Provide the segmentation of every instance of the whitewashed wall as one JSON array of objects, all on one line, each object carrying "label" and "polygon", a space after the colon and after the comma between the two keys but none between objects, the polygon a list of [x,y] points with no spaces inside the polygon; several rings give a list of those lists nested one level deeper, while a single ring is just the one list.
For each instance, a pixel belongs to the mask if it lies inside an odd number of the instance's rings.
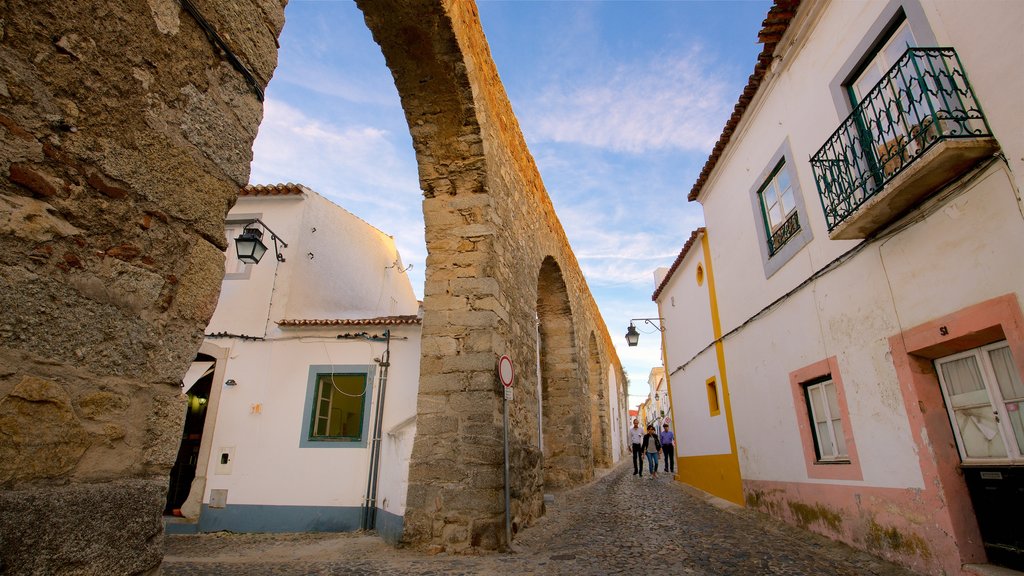
[{"label": "whitewashed wall", "polygon": [[[307,395],[310,366],[373,366],[374,373],[368,388],[369,418],[365,436],[372,436],[384,342],[337,338],[339,334],[366,332],[378,336],[391,329],[391,355],[382,425],[381,463],[376,506],[399,517],[404,514],[409,459],[414,435],[420,354],[419,325],[300,327],[278,327],[277,320],[356,319],[417,314],[418,304],[407,277],[400,272],[401,262],[392,238],[310,190],[303,195],[241,197],[227,219],[255,214],[289,244],[282,250],[287,262],[276,263],[269,234],[263,237],[270,249],[259,265],[249,266],[247,278],[227,279],[207,333],[253,336],[266,339],[210,338],[218,346],[230,348],[223,378],[237,384],[222,387],[210,447],[204,503],[209,503],[211,490],[227,490],[227,505],[360,507],[366,499],[370,452],[366,441],[361,448],[332,442],[315,447],[299,447],[308,432]],[[224,452],[231,454],[230,466],[219,465]]]},{"label": "whitewashed wall", "polygon": [[[1022,245],[1022,217],[1006,172],[995,168],[968,192],[912,229],[868,250],[726,339],[726,357],[743,478],[785,481],[809,481],[803,465],[795,409],[789,387],[788,372],[834,355],[838,356],[866,485],[920,487],[923,483],[896,378],[886,339],[900,330],[1006,292],[1021,292],[1024,285],[1019,252],[1006,247]],[[887,2],[830,2],[817,21],[814,33],[778,69],[779,74],[751,107],[702,197],[711,246],[724,333],[729,332],[850,248],[858,241],[829,241],[808,159],[843,120],[826,88],[844,61],[855,51]],[[956,2],[926,5],[939,43],[956,47],[997,134],[1007,154],[1020,150],[1020,115],[991,113],[1011,109],[1020,92],[1006,89],[998,73],[1019,65],[1019,54],[992,46],[985,31],[996,20],[1003,29],[1007,20],[1024,30],[1020,4],[971,5]],[[788,159],[800,183],[814,240],[776,273],[766,280],[755,233],[759,216],[750,208],[749,191],[787,138],[794,154]],[[946,22],[956,21],[947,36]]]},{"label": "whitewashed wall", "polygon": [[[673,430],[677,438],[676,457],[683,457],[727,454],[731,451],[722,393],[723,389],[714,347],[708,347],[714,341],[708,276],[700,237],[694,243],[659,295],[658,303],[660,316],[664,319],[665,330],[666,370],[671,391],[674,418]],[[705,381],[712,376],[718,383],[721,414],[711,417]],[[703,268],[703,281],[698,285],[697,276],[698,265]]]}]

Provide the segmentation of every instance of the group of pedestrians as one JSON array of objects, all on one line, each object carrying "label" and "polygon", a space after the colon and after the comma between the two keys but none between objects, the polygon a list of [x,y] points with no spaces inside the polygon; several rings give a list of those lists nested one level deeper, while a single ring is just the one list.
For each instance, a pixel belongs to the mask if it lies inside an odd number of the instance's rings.
[{"label": "group of pedestrians", "polygon": [[634,475],[643,476],[643,461],[646,456],[649,471],[652,478],[656,478],[659,466],[659,453],[664,456],[664,472],[675,473],[674,450],[675,441],[673,432],[669,430],[669,424],[663,424],[663,431],[659,434],[653,425],[648,425],[645,431],[639,427],[639,420],[634,418],[633,425],[629,430],[632,452]]}]

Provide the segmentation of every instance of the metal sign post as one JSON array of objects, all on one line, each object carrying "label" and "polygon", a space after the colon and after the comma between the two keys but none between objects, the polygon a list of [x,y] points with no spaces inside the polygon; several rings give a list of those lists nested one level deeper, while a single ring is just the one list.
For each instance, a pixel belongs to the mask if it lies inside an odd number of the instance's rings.
[{"label": "metal sign post", "polygon": [[502,355],[499,359],[497,365],[498,376],[504,390],[503,411],[504,462],[504,492],[505,516],[506,548],[511,549],[511,523],[510,500],[509,431],[509,403],[513,398],[512,384],[514,380],[514,369],[511,359],[506,355]]}]

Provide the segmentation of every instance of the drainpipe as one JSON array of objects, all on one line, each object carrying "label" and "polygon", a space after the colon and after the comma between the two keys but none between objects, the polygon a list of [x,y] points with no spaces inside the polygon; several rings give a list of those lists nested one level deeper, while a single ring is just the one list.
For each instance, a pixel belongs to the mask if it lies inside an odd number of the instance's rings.
[{"label": "drainpipe", "polygon": [[381,444],[381,436],[383,409],[390,362],[390,330],[386,330],[384,334],[386,345],[386,349],[378,363],[381,369],[377,394],[374,429],[371,440],[371,450],[366,497],[364,502],[361,528],[365,530],[375,529],[377,488],[379,477],[379,471]]}]

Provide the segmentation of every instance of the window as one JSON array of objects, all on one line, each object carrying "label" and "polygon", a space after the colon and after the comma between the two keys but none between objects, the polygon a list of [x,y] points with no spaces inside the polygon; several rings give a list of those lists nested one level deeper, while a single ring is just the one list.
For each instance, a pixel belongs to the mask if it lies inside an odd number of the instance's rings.
[{"label": "window", "polygon": [[713,376],[706,381],[707,393],[710,417],[720,415],[720,408],[716,381]]},{"label": "window", "polygon": [[806,385],[805,390],[815,443],[816,456],[819,461],[844,461],[849,459],[835,385],[830,378],[823,381]]},{"label": "window", "polygon": [[796,164],[792,162],[793,156],[788,137],[767,160],[763,172],[750,182],[749,197],[766,279],[770,277],[813,239],[806,215]]},{"label": "window", "polygon": [[838,362],[834,356],[792,371],[789,375],[796,427],[799,434],[800,444],[808,478],[851,481],[863,481],[863,473],[860,465],[851,418]]},{"label": "window", "polygon": [[317,388],[315,412],[311,425],[310,438],[321,440],[360,440],[362,427],[363,407],[365,399],[366,378],[364,374],[322,374],[317,376]]},{"label": "window", "polygon": [[1021,412],[1024,407],[1024,386],[1006,340],[936,360],[935,365],[961,458],[965,462],[981,463],[996,460],[1024,460],[1024,423]]},{"label": "window", "polygon": [[758,192],[762,213],[768,232],[768,249],[770,255],[774,255],[778,250],[782,246],[799,231],[800,226],[796,209],[791,180],[789,172],[785,167],[784,158],[776,166],[770,176]]},{"label": "window", "polygon": [[[859,161],[856,167],[859,174],[877,174],[880,167],[885,176],[890,176],[900,169],[908,159],[908,155],[916,155],[916,149],[920,144],[919,132],[922,125],[922,112],[915,104],[922,101],[919,82],[908,83],[908,78],[913,79],[912,74],[900,73],[885,82],[880,82],[908,49],[917,45],[909,24],[904,18],[881,44],[876,48],[861,70],[846,87],[852,106],[859,111],[858,126],[865,144],[863,153],[855,156]],[[880,184],[864,177],[870,190]]]},{"label": "window", "polygon": [[318,365],[310,367],[307,385],[307,392],[303,418],[303,429],[300,441],[300,447],[361,447],[366,446],[373,378],[373,366]]},{"label": "window", "polygon": [[855,106],[867,97],[868,93],[900,58],[909,47],[917,46],[908,22],[904,18],[889,36],[877,49],[867,62],[862,70],[848,87],[852,105]]}]

